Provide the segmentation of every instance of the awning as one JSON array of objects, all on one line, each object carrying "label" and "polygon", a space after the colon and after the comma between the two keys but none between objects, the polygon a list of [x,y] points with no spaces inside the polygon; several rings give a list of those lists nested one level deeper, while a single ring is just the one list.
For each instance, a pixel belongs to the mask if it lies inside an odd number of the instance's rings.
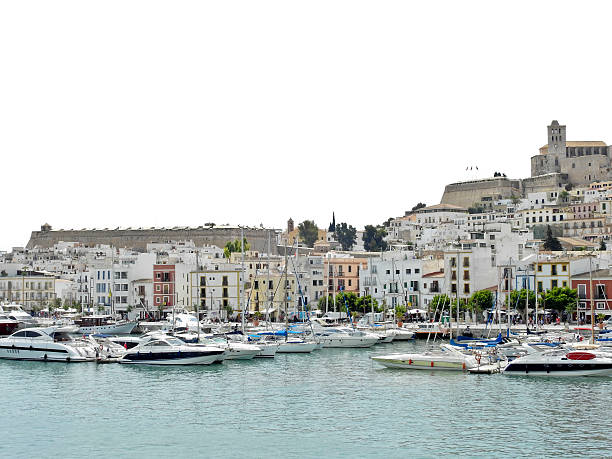
[{"label": "awning", "polygon": [[412,309],[408,311],[411,314],[423,314],[427,313],[427,310],[417,309]]},{"label": "awning", "polygon": [[274,307],[268,309],[260,310],[260,313],[265,314],[270,314],[276,311],[278,309]]}]

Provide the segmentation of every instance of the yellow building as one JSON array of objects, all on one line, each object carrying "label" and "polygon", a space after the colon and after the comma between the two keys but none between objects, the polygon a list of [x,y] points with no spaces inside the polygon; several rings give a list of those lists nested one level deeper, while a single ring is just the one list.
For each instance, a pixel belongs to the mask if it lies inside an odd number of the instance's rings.
[{"label": "yellow building", "polygon": [[[247,293],[247,300],[249,303],[249,312],[252,314],[259,312],[265,315],[267,312],[272,318],[276,318],[284,311],[285,305],[284,297],[285,291],[284,283],[285,279],[284,273],[275,272],[268,275],[262,275],[252,280],[251,285],[251,289]],[[290,273],[287,279],[286,291],[287,295],[287,311],[295,311],[298,306],[301,306],[301,298],[297,294],[298,290],[296,280],[294,275]]]}]

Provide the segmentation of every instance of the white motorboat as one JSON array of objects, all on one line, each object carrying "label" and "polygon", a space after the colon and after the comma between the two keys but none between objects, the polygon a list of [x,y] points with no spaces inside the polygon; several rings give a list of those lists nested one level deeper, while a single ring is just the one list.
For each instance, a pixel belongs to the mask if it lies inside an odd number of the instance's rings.
[{"label": "white motorboat", "polygon": [[379,341],[379,336],[359,330],[354,330],[350,328],[323,328],[316,331],[316,337],[322,344],[324,348],[364,348],[371,347]]},{"label": "white motorboat", "polygon": [[200,345],[188,345],[177,338],[166,336],[162,336],[152,339],[133,348],[126,351],[117,361],[122,364],[170,365],[207,365],[213,363],[225,357],[226,351],[220,347]]},{"label": "white motorboat", "polygon": [[389,368],[398,368],[414,370],[425,370],[436,371],[440,370],[453,371],[465,371],[478,366],[478,360],[472,355],[467,355],[447,344],[440,345],[440,351],[428,351],[421,353],[392,354],[372,357],[373,360]]},{"label": "white motorboat", "polygon": [[415,339],[415,331],[407,329],[400,327],[394,329],[395,332],[394,341],[403,341]]},{"label": "white motorboat", "polygon": [[279,348],[279,344],[274,342],[257,342],[256,346],[262,350],[257,354],[256,353],[255,358],[273,358],[277,352]]},{"label": "white motorboat", "polygon": [[316,349],[318,345],[316,342],[310,341],[306,341],[302,339],[298,338],[290,338],[285,341],[279,339],[279,347],[276,353],[309,353]]},{"label": "white motorboat", "polygon": [[30,360],[76,362],[94,361],[96,357],[96,350],[90,342],[73,338],[60,327],[49,327],[47,328],[28,328],[20,330],[5,338],[0,339],[0,358],[15,360]]},{"label": "white motorboat", "polygon": [[518,358],[512,361],[504,368],[503,373],[509,375],[550,376],[612,376],[612,357],[610,354],[601,352],[597,350],[579,350],[555,349],[550,351],[540,352],[530,352],[526,355]]},{"label": "white motorboat", "polygon": [[248,360],[252,359],[261,352],[261,348],[255,345],[219,338],[209,340],[205,340],[211,345],[219,347],[227,351],[224,357],[224,360]]},{"label": "white motorboat", "polygon": [[75,320],[75,324],[79,325],[78,333],[85,334],[130,334],[137,325],[137,321],[127,321],[123,320],[117,321],[113,319],[111,315],[93,315],[89,316],[83,316],[80,320]]}]

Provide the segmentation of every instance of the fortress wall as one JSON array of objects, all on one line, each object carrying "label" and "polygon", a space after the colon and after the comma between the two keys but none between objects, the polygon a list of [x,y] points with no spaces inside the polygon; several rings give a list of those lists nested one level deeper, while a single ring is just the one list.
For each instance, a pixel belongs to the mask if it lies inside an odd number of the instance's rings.
[{"label": "fortress wall", "polygon": [[[79,242],[88,246],[94,246],[98,244],[107,244],[122,248],[130,248],[140,251],[145,251],[147,243],[156,242],[161,243],[169,241],[192,240],[198,247],[206,244],[215,245],[222,248],[230,240],[241,239],[241,228],[214,228],[161,229],[123,230],[67,230],[33,231],[26,248],[42,247],[48,248],[61,241],[68,242]],[[252,250],[267,252],[269,234],[271,251],[276,252],[276,230],[245,228],[244,235],[249,243]]]},{"label": "fortress wall", "polygon": [[476,203],[481,203],[483,198],[491,198],[496,201],[499,197],[509,199],[512,195],[521,197],[521,190],[520,181],[516,180],[511,180],[502,177],[497,179],[463,182],[446,185],[441,201],[444,204],[450,204],[466,208],[471,207]]}]

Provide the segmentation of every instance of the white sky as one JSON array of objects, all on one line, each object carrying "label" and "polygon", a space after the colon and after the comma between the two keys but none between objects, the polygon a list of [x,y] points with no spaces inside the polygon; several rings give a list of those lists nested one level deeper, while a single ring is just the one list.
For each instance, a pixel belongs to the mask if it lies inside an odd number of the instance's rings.
[{"label": "white sky", "polygon": [[286,220],[314,219],[323,228],[335,210],[337,222],[345,221],[358,227],[401,215],[419,201],[438,204],[446,183],[467,179],[466,165],[478,165],[480,178],[499,170],[515,178],[530,176],[529,158],[546,142],[546,127],[553,118],[566,125],[568,140],[612,140],[610,73],[610,11],[605,2],[377,1],[104,1],[0,2],[0,179],[3,201],[0,223],[0,250],[26,244],[31,231],[48,221],[54,228],[199,225],[208,222],[284,227]]}]

